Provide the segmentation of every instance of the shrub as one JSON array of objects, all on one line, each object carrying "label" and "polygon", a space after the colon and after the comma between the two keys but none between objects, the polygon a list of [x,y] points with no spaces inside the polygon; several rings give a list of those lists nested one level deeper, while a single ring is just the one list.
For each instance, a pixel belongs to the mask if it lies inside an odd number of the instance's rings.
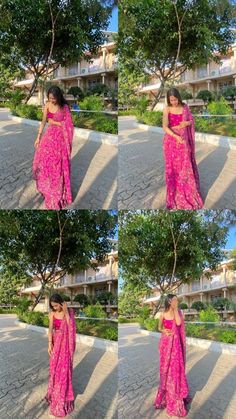
[{"label": "shrub", "polygon": [[103,304],[107,305],[110,300],[110,302],[111,304],[114,298],[115,300],[115,295],[110,292],[106,291],[101,292],[99,295],[96,296],[96,301],[100,303],[101,304]]},{"label": "shrub", "polygon": [[27,312],[31,304],[31,301],[26,297],[22,297],[24,298],[19,299],[17,306],[17,310],[20,314],[21,313]]},{"label": "shrub", "polygon": [[97,318],[106,318],[106,314],[103,309],[101,305],[98,303],[94,304],[96,305],[88,305],[88,306],[84,308],[84,312],[86,317]]},{"label": "shrub", "polygon": [[236,341],[236,332],[234,331],[226,330],[228,331],[223,331],[221,335],[221,341],[225,343],[234,343],[235,345]]},{"label": "shrub", "polygon": [[15,107],[15,111],[14,112],[17,116],[30,119],[37,120],[37,114],[38,108],[34,105],[20,104]]},{"label": "shrub", "polygon": [[211,102],[208,106],[208,110],[211,115],[231,115],[233,112],[232,108],[228,104],[225,98],[221,96],[220,100]]},{"label": "shrub", "polygon": [[138,97],[134,104],[136,110],[141,114],[143,114],[147,109],[147,107],[149,103],[149,99],[144,96],[143,96],[139,98]]},{"label": "shrub", "polygon": [[79,86],[71,86],[68,91],[67,93],[72,95],[75,98],[83,99],[84,98],[84,94],[82,90]]},{"label": "shrub", "polygon": [[103,338],[106,339],[116,341],[118,340],[118,328],[111,327],[107,327],[103,334]]},{"label": "shrub", "polygon": [[188,307],[187,303],[183,302],[182,301],[179,305],[179,308],[183,310],[186,309],[188,309]]},{"label": "shrub", "polygon": [[203,326],[201,326],[193,324],[186,324],[186,335],[189,336],[193,337],[200,338],[202,334]]},{"label": "shrub", "polygon": [[150,331],[156,332],[158,329],[158,319],[150,318],[146,319],[145,319],[143,323],[145,328]]},{"label": "shrub", "polygon": [[208,306],[205,310],[201,310],[199,316],[200,321],[205,322],[219,322],[220,320],[220,318],[217,312],[212,306]]},{"label": "shrub", "polygon": [[148,305],[144,305],[144,306],[139,308],[138,312],[139,316],[139,320],[140,319],[144,320],[149,318],[150,314],[150,307]]},{"label": "shrub", "polygon": [[143,115],[138,116],[138,122],[153,126],[157,126],[161,127],[162,125],[162,119],[163,115],[162,112],[158,111],[147,111],[142,114]]},{"label": "shrub", "polygon": [[118,323],[135,323],[139,322],[139,318],[133,317],[135,318],[127,318],[120,316],[118,318]]},{"label": "shrub", "polygon": [[191,308],[194,309],[199,312],[200,311],[205,309],[206,307],[206,305],[201,301],[196,301],[192,304]]},{"label": "shrub", "polygon": [[117,134],[118,132],[118,123],[117,119],[108,118],[104,116],[99,116],[99,118],[97,118],[96,125],[96,130],[107,133],[113,134]]},{"label": "shrub", "polygon": [[41,312],[25,312],[27,313],[22,313],[18,315],[19,320],[30,324],[40,326],[44,326],[44,314]]},{"label": "shrub", "polygon": [[93,95],[92,95],[84,98],[83,101],[80,102],[80,108],[84,110],[90,110],[99,111],[103,110],[104,106],[103,104],[103,100],[101,97]]},{"label": "shrub", "polygon": [[195,98],[200,99],[204,101],[204,103],[212,100],[213,98],[212,92],[208,90],[200,90]]},{"label": "shrub", "polygon": [[90,302],[88,296],[84,294],[78,294],[74,297],[73,301],[75,302],[79,302],[78,303],[83,306],[87,306],[89,303]]},{"label": "shrub", "polygon": [[212,306],[217,310],[229,309],[230,305],[230,301],[226,298],[221,297],[219,298],[218,298],[212,302]]}]

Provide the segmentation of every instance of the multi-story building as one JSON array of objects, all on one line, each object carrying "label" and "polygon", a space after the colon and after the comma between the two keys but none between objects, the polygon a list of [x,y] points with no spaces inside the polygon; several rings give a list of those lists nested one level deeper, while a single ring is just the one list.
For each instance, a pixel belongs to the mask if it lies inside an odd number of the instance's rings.
[{"label": "multi-story building", "polygon": [[[190,106],[203,106],[203,101],[195,98],[200,90],[208,90],[214,92],[219,92],[229,86],[236,86],[236,44],[233,44],[226,54],[218,57],[221,61],[217,62],[210,60],[206,65],[198,66],[191,70],[187,70],[179,76],[177,70],[176,87],[188,90],[194,98],[187,101]],[[148,83],[141,85],[140,93],[147,94],[151,100],[153,98],[152,91],[155,95],[160,87],[160,83],[157,78],[151,77]],[[163,108],[164,100],[164,95],[161,101]],[[236,102],[233,102],[234,109],[236,109]]]},{"label": "multi-story building", "polygon": [[[73,96],[67,94],[68,90],[73,86],[78,86],[83,90],[87,90],[99,84],[103,84],[112,89],[117,90],[118,86],[118,60],[115,51],[114,32],[106,32],[106,41],[98,50],[97,55],[92,55],[89,51],[85,54],[87,59],[84,58],[66,67],[59,66],[50,77],[50,82],[60,86],[66,94],[66,100],[73,100]],[[26,71],[24,78],[16,80],[15,86],[23,89],[26,91],[30,88],[33,82],[32,73]],[[37,89],[28,103],[41,105],[42,101],[41,88],[39,84]]]},{"label": "multi-story building", "polygon": [[[215,271],[206,270],[199,280],[194,281],[189,284],[182,284],[177,290],[173,292],[177,295],[180,302],[185,302],[190,309],[194,301],[201,301],[204,303],[210,303],[221,297],[226,298],[233,302],[236,302],[236,272],[233,267],[233,259],[227,259],[221,262]],[[145,297],[143,301],[144,304],[149,304],[153,310],[160,298],[160,292],[158,288],[153,288]],[[227,251],[225,253],[227,257]]]},{"label": "multi-story building", "polygon": [[[118,251],[115,249],[106,255],[103,263],[97,263],[95,259],[93,262],[97,265],[97,269],[89,268],[84,271],[77,272],[72,275],[67,274],[62,278],[54,283],[54,292],[58,291],[69,296],[70,298],[70,305],[76,308],[80,306],[79,303],[74,302],[74,297],[79,294],[83,294],[96,299],[96,298],[101,292],[106,291],[111,292],[116,298],[118,291]],[[30,297],[33,301],[40,289],[40,285],[39,280],[34,279],[30,285],[21,290],[21,295]],[[49,298],[47,294],[44,297],[36,307],[36,311],[42,311],[47,312],[49,309]],[[105,307],[107,314],[112,314],[117,313],[117,302],[111,301],[111,303]]]}]

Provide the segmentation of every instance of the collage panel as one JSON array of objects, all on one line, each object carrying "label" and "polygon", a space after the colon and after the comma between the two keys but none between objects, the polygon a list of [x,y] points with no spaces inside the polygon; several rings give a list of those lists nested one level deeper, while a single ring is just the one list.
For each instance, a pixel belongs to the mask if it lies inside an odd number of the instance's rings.
[{"label": "collage panel", "polygon": [[166,418],[175,417],[229,419],[235,417],[236,395],[236,261],[236,226],[235,211],[226,210],[178,211],[152,210],[132,211],[119,211],[119,385],[118,418]]},{"label": "collage panel", "polygon": [[116,41],[118,26],[117,8],[113,2],[96,0],[86,1],[78,0],[74,1],[18,0],[0,0],[0,66],[1,70],[0,93],[0,146],[1,180],[0,207],[4,209],[44,209],[59,210],[64,208],[85,209],[117,209],[117,159],[118,137],[117,120],[118,64],[116,49]]},{"label": "collage panel", "polygon": [[113,211],[66,210],[62,211],[18,210],[0,210],[0,256],[1,260],[0,301],[0,387],[1,391],[0,418],[40,418],[45,419],[49,417],[90,418],[117,418],[116,402],[117,394],[117,345],[118,333],[117,310],[118,266],[117,235],[117,213]]},{"label": "collage panel", "polygon": [[235,2],[228,0],[201,0],[197,1],[165,0],[120,0],[118,49],[120,55],[119,78],[119,209],[174,209],[197,210],[202,208],[213,209],[235,208],[236,189],[235,100],[236,91]]}]

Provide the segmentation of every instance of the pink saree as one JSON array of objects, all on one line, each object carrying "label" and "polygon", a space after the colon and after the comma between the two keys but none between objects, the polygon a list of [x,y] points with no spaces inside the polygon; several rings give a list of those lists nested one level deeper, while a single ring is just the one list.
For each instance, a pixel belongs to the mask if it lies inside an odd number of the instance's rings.
[{"label": "pink saree", "polygon": [[[195,130],[193,117],[187,105],[185,105],[183,109],[183,113],[178,115],[169,112],[168,116],[169,120],[169,128],[184,139],[183,143],[178,143],[174,137],[165,133],[164,140],[165,171],[166,185],[167,189],[166,198],[166,205],[167,209],[184,209],[188,210],[201,209],[203,206],[203,201],[201,197],[199,177],[195,156]],[[181,129],[173,129],[172,127],[179,125],[180,121],[190,121],[193,123],[189,126]]]},{"label": "pink saree", "polygon": [[181,311],[179,311],[182,321],[180,326],[177,326],[175,320],[167,320],[163,319],[163,323],[164,327],[172,330],[172,336],[167,336],[162,334],[159,344],[160,360],[160,383],[154,404],[155,408],[160,409],[166,407],[168,415],[173,416],[185,417],[187,414],[186,403],[190,401],[188,384],[185,372],[186,352],[186,345],[184,321]]},{"label": "pink saree", "polygon": [[72,203],[72,198],[70,180],[70,160],[74,127],[68,105],[64,105],[64,107],[60,109],[54,114],[48,113],[48,118],[53,118],[56,122],[61,122],[61,126],[49,125],[36,150],[33,163],[33,176],[36,181],[38,191],[42,194],[45,200],[45,207],[48,209],[52,209],[59,210]]},{"label": "pink saree", "polygon": [[59,417],[64,417],[74,410],[74,396],[72,384],[73,356],[75,350],[76,340],[76,325],[73,310],[69,309],[70,320],[68,325],[65,316],[61,322],[55,324],[53,336],[53,351],[50,358],[49,369],[49,381],[47,393],[45,397],[46,400],[50,406],[50,414]]}]

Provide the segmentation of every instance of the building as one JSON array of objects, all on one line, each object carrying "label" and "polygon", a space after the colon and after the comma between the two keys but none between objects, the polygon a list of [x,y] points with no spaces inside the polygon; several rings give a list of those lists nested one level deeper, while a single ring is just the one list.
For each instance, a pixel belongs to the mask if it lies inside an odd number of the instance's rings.
[{"label": "building", "polygon": [[[79,86],[84,91],[90,89],[90,88],[100,84],[104,84],[111,89],[118,90],[118,61],[117,56],[115,53],[115,49],[114,32],[106,32],[106,41],[99,49],[96,55],[92,55],[89,51],[86,54],[88,60],[81,58],[81,60],[66,67],[59,66],[50,77],[50,82],[61,87],[65,93],[66,99],[69,101],[73,101],[73,96],[67,94],[68,90],[73,86]],[[23,89],[27,92],[32,85],[33,81],[32,74],[28,70],[23,79],[16,79],[15,87]],[[40,86],[38,86],[34,94],[31,98],[28,103],[40,105],[42,102],[42,94]]]},{"label": "building", "polygon": [[[227,87],[232,86],[236,86],[236,44],[233,44],[226,54],[219,56],[220,62],[218,63],[212,60],[207,63],[206,65],[198,66],[191,70],[187,70],[179,76],[177,70],[176,87],[181,89],[185,89],[192,94],[193,98],[186,101],[191,106],[201,106],[204,104],[202,100],[195,98],[200,90],[208,90],[212,92],[218,92],[218,93]],[[152,100],[153,98],[152,92],[156,94],[160,86],[159,80],[152,75],[148,83],[142,85],[140,89],[140,93],[145,94]],[[236,100],[232,104],[235,110],[236,108]],[[162,99],[162,109],[164,104],[164,95]]]},{"label": "building", "polygon": [[[111,315],[118,312],[117,304],[118,282],[118,252],[116,248],[107,254],[102,264],[97,264],[97,268],[96,270],[89,268],[84,271],[79,271],[72,275],[67,274],[58,281],[55,282],[53,292],[57,292],[65,294],[70,297],[70,306],[76,307],[80,307],[79,303],[73,302],[75,295],[82,294],[95,298],[102,292],[105,291],[111,292],[114,296],[116,301],[111,301],[110,305],[105,306],[107,314]],[[39,280],[34,279],[29,287],[24,287],[21,291],[21,296],[27,296],[33,300],[40,290],[40,285]],[[47,294],[45,296],[36,307],[37,311],[49,312],[49,298]],[[115,241],[115,248],[117,245]]]},{"label": "building", "polygon": [[[200,279],[188,284],[182,284],[177,290],[173,291],[178,297],[179,302],[185,302],[188,306],[190,310],[192,305],[196,301],[201,301],[204,303],[210,303],[219,298],[226,298],[236,304],[236,270],[233,269],[233,259],[228,258],[221,262],[215,271],[206,270]],[[144,304],[148,304],[153,311],[160,298],[160,292],[158,288],[153,288],[145,297],[143,301]],[[230,255],[230,251],[225,250],[226,257]]]}]

